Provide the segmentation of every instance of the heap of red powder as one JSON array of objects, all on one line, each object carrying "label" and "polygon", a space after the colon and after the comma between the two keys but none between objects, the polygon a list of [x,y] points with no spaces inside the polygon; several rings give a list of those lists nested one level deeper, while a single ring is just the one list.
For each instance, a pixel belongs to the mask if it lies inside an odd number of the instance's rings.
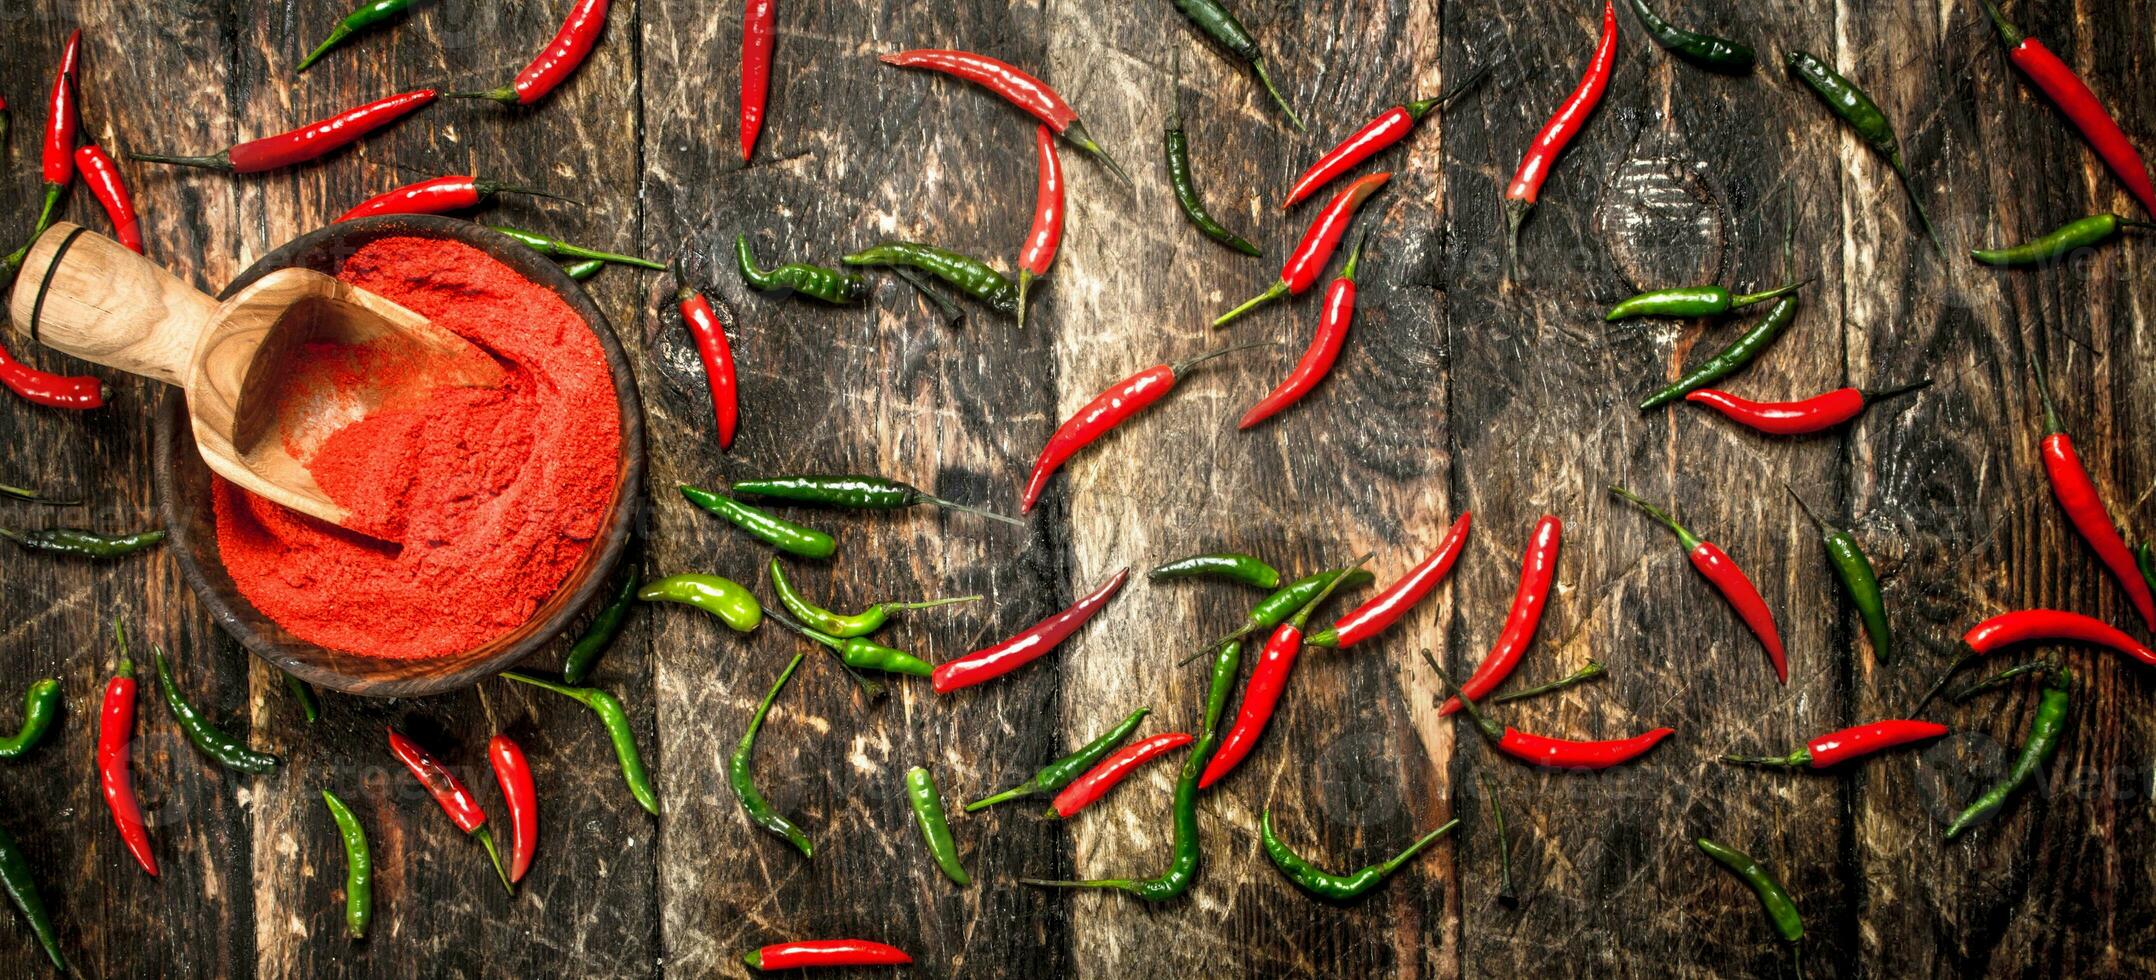
[{"label": "heap of red powder", "polygon": [[[357,535],[259,499],[217,479],[214,498],[222,559],[242,594],[266,615],[305,642],[376,658],[415,659],[458,653],[486,644],[528,621],[586,554],[610,505],[620,446],[616,395],[602,349],[581,318],[561,298],[468,245],[435,239],[385,238],[366,245],[345,263],[338,278],[398,303],[494,354],[510,371],[500,388],[443,388],[379,406],[319,442],[307,464],[324,491],[354,514],[355,526],[392,530],[392,541]],[[312,350],[292,385],[330,396],[353,383],[366,358],[351,351]]]}]

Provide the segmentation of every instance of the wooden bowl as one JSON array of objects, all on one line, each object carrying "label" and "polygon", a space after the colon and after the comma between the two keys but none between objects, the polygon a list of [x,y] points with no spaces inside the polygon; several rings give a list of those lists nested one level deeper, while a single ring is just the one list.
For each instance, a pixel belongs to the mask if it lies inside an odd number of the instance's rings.
[{"label": "wooden bowl", "polygon": [[265,661],[312,684],[361,695],[388,697],[428,695],[467,686],[516,664],[563,633],[578,612],[598,598],[611,570],[626,552],[642,491],[645,441],[640,400],[626,354],[606,320],[580,286],[551,261],[514,240],[476,223],[436,216],[385,216],[360,219],[315,230],[264,256],[223,291],[226,297],[276,269],[299,265],[333,275],[360,246],[383,237],[407,236],[454,240],[475,247],[558,295],[581,317],[599,341],[613,379],[620,419],[620,450],[613,501],[585,558],[526,624],[477,649],[442,657],[407,660],[371,658],[329,649],[300,640],[276,624],[242,596],[221,559],[215,525],[210,472],[197,453],[179,390],[166,388],[155,418],[154,484],[163,521],[184,576],[218,624]]}]

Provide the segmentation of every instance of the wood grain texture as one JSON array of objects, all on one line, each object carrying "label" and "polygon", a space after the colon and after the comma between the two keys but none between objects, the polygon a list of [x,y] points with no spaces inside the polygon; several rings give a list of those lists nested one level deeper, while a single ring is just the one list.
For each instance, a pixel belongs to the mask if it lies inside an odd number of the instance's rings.
[{"label": "wood grain texture", "polygon": [[[1169,667],[1257,598],[1228,584],[1137,582],[1063,649],[1001,682],[940,697],[911,682],[872,705],[816,653],[773,710],[755,756],[762,790],[818,843],[808,861],[743,819],[723,769],[760,695],[802,643],[772,625],[743,637],[684,607],[640,609],[595,678],[627,701],[666,813],[653,819],[631,803],[596,719],[574,702],[495,680],[454,696],[383,702],[326,695],[323,721],[302,723],[277,677],[212,628],[165,554],[105,566],[0,554],[0,655],[17,665],[4,689],[57,675],[70,709],[51,743],[0,772],[7,826],[33,858],[68,951],[90,976],[738,975],[738,953],[781,937],[860,934],[910,949],[925,975],[1741,976],[1787,970],[1751,896],[1688,843],[1706,834],[1751,851],[1790,884],[1808,920],[1810,969],[1840,975],[2142,975],[2156,969],[2149,678],[2107,653],[2058,650],[2080,679],[2065,747],[2041,787],[1953,846],[1940,830],[2010,759],[2036,703],[2032,687],[1932,711],[1955,736],[1831,775],[1729,770],[1721,753],[1787,751],[1822,730],[1906,711],[1978,617],[2041,604],[2131,621],[2120,591],[2066,524],[2041,477],[2032,362],[2046,365],[2061,413],[2131,540],[2156,529],[2156,280],[2145,243],[2114,244],[2056,267],[2009,273],[1946,260],[1919,236],[1894,175],[1780,68],[1789,49],[1813,51],[1869,90],[1893,120],[1949,256],[2133,203],[1989,38],[1974,4],[1658,4],[1666,17],[1756,45],[1760,69],[1726,79],[1672,61],[1624,11],[1616,80],[1522,232],[1522,280],[1503,283],[1499,194],[1525,143],[1577,80],[1599,21],[1595,4],[1235,3],[1311,132],[1295,133],[1246,74],[1165,2],[782,3],[769,119],[753,166],[735,153],[739,4],[620,3],[590,64],[535,110],[446,102],[321,163],[247,179],[126,163],[153,258],[212,291],[272,247],[415,173],[477,172],[580,201],[508,200],[481,218],[667,260],[723,304],[742,369],[742,438],[719,453],[705,384],[664,275],[611,269],[590,286],[635,359],[652,438],[645,572],[719,571],[763,592],[768,551],[680,499],[672,488],[782,472],[876,472],[1009,512],[1034,453],[1063,415],[1134,370],[1239,342],[1274,341],[1194,371],[1165,402],[1068,464],[1025,530],[949,513],[783,512],[839,534],[840,559],[786,565],[802,589],[838,608],[978,591],[983,603],[908,615],[883,639],[940,662],[1030,625],[1112,573],[1203,550],[1247,549],[1299,574],[1367,552],[1381,580],[1417,561],[1463,510],[1476,526],[1453,580],[1380,642],[1305,658],[1260,748],[1201,807],[1206,863],[1189,897],[1165,906],[1017,886],[1017,876],[1152,875],[1168,860],[1171,761],[1064,825],[1023,804],[956,814],[1148,704],[1148,733],[1196,726],[1203,669]],[[29,226],[41,99],[66,30],[85,23],[85,132],[114,151],[208,151],[404,87],[482,88],[506,79],[558,24],[562,2],[427,5],[293,79],[288,69],[345,10],[341,3],[137,5],[70,0],[0,14],[0,87],[16,117],[1,228]],[[1056,84],[1136,186],[1070,149],[1071,227],[1023,334],[979,307],[950,329],[894,278],[846,310],[745,290],[730,257],[738,233],[767,261],[825,262],[890,237],[933,241],[1009,266],[1030,213],[1032,120],[971,85],[875,63],[890,49],[949,46],[999,55]],[[1317,317],[1307,295],[1215,332],[1207,320],[1267,284],[1317,205],[1279,212],[1277,195],[1317,153],[1389,104],[1434,93],[1488,66],[1490,81],[1373,165],[1397,176],[1366,208],[1361,310],[1340,367],[1304,404],[1246,434],[1233,421],[1287,370]],[[1936,386],[1823,438],[1764,441],[1684,404],[1641,415],[1636,399],[1728,342],[1751,318],[1602,324],[1598,311],[1635,290],[1683,282],[1780,283],[1785,233],[1807,287],[1796,325],[1730,389],[1765,398],[1934,377]],[[1496,639],[1530,527],[1545,512],[1567,523],[1556,594],[1512,689],[1602,660],[1611,678],[1502,713],[1526,730],[1588,738],[1670,724],[1681,733],[1640,764],[1593,776],[1523,770],[1445,718],[1420,648],[1468,672]],[[71,511],[0,502],[0,524],[132,529],[151,519],[148,385],[117,377],[112,407],[80,416],[0,403],[1,480],[93,500]],[[189,695],[223,727],[288,760],[275,774],[243,778],[204,761],[144,689],[136,776],[166,876],[152,882],[123,855],[89,775],[113,614],[173,654]],[[539,860],[516,899],[381,746],[387,724],[431,746],[499,812],[482,747],[499,730],[526,747],[544,800]],[[2079,2],[2008,9],[2078,69],[2146,147],[2156,107],[2147,5]],[[1792,655],[1788,687],[1665,532],[1606,493],[1615,481],[1662,502],[1745,565],[1778,615]],[[1312,904],[1266,865],[1255,832],[1263,808],[1297,850],[1340,870],[1379,860],[1452,815],[1462,828],[1359,905]],[[1902,640],[1897,661],[1875,661],[1786,482],[1856,534],[1879,567]],[[1207,243],[1177,215],[1158,160],[1178,48],[1196,170],[1216,217],[1268,248],[1254,261]],[[374,838],[377,915],[365,943],[341,937],[341,871],[321,787],[350,801]],[[953,888],[925,856],[900,781],[913,764],[935,771],[976,886]],[[1501,906],[1481,773],[1505,803],[1523,902]],[[0,975],[37,975],[39,953],[10,914]],[[74,220],[104,225],[82,194]]]}]

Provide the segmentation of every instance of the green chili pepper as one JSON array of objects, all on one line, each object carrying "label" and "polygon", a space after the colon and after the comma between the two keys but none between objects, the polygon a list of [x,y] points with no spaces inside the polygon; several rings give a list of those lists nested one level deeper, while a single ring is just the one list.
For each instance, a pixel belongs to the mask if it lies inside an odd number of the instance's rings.
[{"label": "green chili pepper", "polygon": [[661,813],[653,782],[644,765],[631,723],[621,702],[608,691],[590,687],[574,687],[513,671],[504,671],[500,677],[557,693],[582,703],[598,716],[612,744],[626,785],[637,802],[652,815]]},{"label": "green chili pepper", "polygon": [[1422,837],[1401,853],[1384,862],[1368,866],[1346,875],[1331,874],[1297,854],[1276,837],[1270,818],[1270,811],[1268,807],[1261,812],[1261,839],[1264,850],[1275,866],[1296,886],[1313,895],[1333,901],[1348,901],[1366,894],[1433,842],[1453,830],[1460,823],[1456,817]]},{"label": "green chili pepper", "polygon": [[741,275],[748,285],[760,291],[790,291],[836,305],[845,305],[860,301],[868,295],[869,286],[862,276],[803,263],[789,263],[770,270],[758,270],[750,244],[744,234],[737,236],[737,259]]},{"label": "green chili pepper", "polygon": [[1500,886],[1498,896],[1500,903],[1509,908],[1518,906],[1518,895],[1514,881],[1510,856],[1510,841],[1501,805],[1492,783],[1485,772],[1478,770],[1477,775],[1493,820],[1500,853]]},{"label": "green chili pepper", "polygon": [[820,559],[830,557],[836,550],[835,540],[828,534],[778,518],[726,496],[682,484],[679,489],[683,496],[698,506],[729,521],[762,541],[788,553],[803,557]]},{"label": "green chili pepper", "polygon": [[1308,130],[1276,88],[1265,67],[1262,53],[1254,38],[1220,0],[1172,0],[1176,8],[1210,37],[1237,57],[1247,62],[1268,93],[1298,131]]},{"label": "green chili pepper", "polygon": [[1523,690],[1489,698],[1485,704],[1500,704],[1527,699],[1555,692],[1605,676],[1607,672],[1606,666],[1590,658],[1585,665],[1565,677]]},{"label": "green chili pepper", "polygon": [[1630,6],[1651,38],[1663,48],[1694,64],[1711,70],[1732,73],[1748,72],[1753,66],[1757,57],[1752,49],[1740,43],[1675,27],[1656,15],[1643,0],[1630,0]]},{"label": "green chili pepper", "polygon": [[603,608],[583,634],[575,641],[565,659],[563,678],[567,684],[582,686],[601,657],[615,641],[624,625],[629,607],[638,596],[637,571],[632,567],[623,571],[621,584],[614,598]]},{"label": "green chili pepper", "polygon": [[948,285],[974,298],[998,312],[1015,315],[1017,308],[1017,287],[1010,279],[977,258],[927,244],[898,241],[884,243],[844,257],[841,262],[849,266],[906,266],[930,273]]},{"label": "green chili pepper", "polygon": [[1013,799],[1054,793],[1073,781],[1128,740],[1151,711],[1149,707],[1140,707],[1111,729],[1073,753],[1044,767],[1023,783],[965,806],[965,811],[970,813]]},{"label": "green chili pepper", "polygon": [[353,35],[391,20],[402,14],[410,7],[412,0],[375,0],[362,5],[338,22],[327,37],[296,66],[295,73],[304,72],[321,57]]},{"label": "green chili pepper", "polygon": [[2032,673],[2048,673],[2058,669],[2058,664],[2045,660],[2037,660],[2016,665],[2001,671],[1982,681],[1972,684],[1948,696],[1950,701],[1957,704],[1963,703],[1987,692],[2005,687],[2017,678]]},{"label": "green chili pepper", "polygon": [[[1706,838],[1696,838],[1695,844],[1713,859],[1734,873],[1755,892],[1772,925],[1781,939],[1792,944],[1802,943],[1805,933],[1800,915],[1789,893],[1772,873],[1747,854]],[[1800,968],[1796,975],[1803,976]]]},{"label": "green chili pepper", "polygon": [[2019,754],[2004,778],[1967,807],[1952,823],[1944,835],[1950,841],[1969,828],[1990,818],[2018,791],[2037,776],[2059,749],[2071,702],[2072,672],[2062,668],[2047,675],[2035,716]]},{"label": "green chili pepper", "polygon": [[1349,567],[1320,572],[1289,583],[1269,595],[1253,608],[1242,625],[1229,634],[1210,643],[1180,664],[1186,664],[1215,649],[1223,642],[1242,639],[1251,635],[1274,628],[1332,587],[1334,579],[1345,577],[1340,586],[1344,588],[1359,586],[1375,580],[1371,573],[1361,567]]},{"label": "green chili pepper", "polygon": [[960,887],[971,885],[972,880],[961,863],[942,801],[932,774],[924,768],[916,766],[905,774],[906,793],[931,855],[944,874]]},{"label": "green chili pepper", "polygon": [[52,506],[77,506],[81,501],[71,499],[65,500],[46,497],[34,490],[0,483],[0,496],[6,497],[30,503]]},{"label": "green chili pepper", "polygon": [[2156,543],[2143,542],[2138,549],[2138,562],[2140,570],[2153,591],[2156,591]]},{"label": "green chili pepper", "polygon": [[542,254],[557,259],[595,260],[606,263],[627,265],[661,271],[667,270],[664,264],[638,257],[589,249],[536,233],[503,226],[492,226],[493,230],[506,235]]},{"label": "green chili pepper", "polygon": [[1212,217],[1195,185],[1189,154],[1189,143],[1180,107],[1181,76],[1180,71],[1180,45],[1174,49],[1174,86],[1172,90],[1171,115],[1164,132],[1163,145],[1169,179],[1179,207],[1191,224],[1207,237],[1233,250],[1252,257],[1263,256],[1260,248],[1228,229]]},{"label": "green chili pepper", "polygon": [[636,597],[642,601],[665,601],[689,605],[714,615],[735,631],[745,633],[752,631],[761,623],[763,608],[750,591],[737,583],[717,575],[690,573],[671,576],[643,584]]},{"label": "green chili pepper", "polygon": [[747,730],[729,759],[727,770],[729,783],[746,813],[754,824],[787,840],[806,858],[812,857],[813,845],[805,832],[776,811],[762,795],[756,786],[751,765],[755,740],[771,707],[781,690],[803,661],[806,655],[796,654],[765,696],[752,718]]},{"label": "green chili pepper", "polygon": [[983,596],[974,595],[904,603],[894,602],[881,602],[856,615],[841,615],[811,604],[788,582],[779,559],[773,558],[770,565],[770,575],[774,591],[789,612],[812,630],[837,638],[847,639],[866,636],[882,628],[893,613],[979,601]]},{"label": "green chili pepper", "polygon": [[1900,154],[1897,135],[1882,111],[1868,95],[1817,57],[1802,51],[1792,51],[1787,57],[1788,69],[1807,85],[1830,109],[1886,160],[1901,182],[1927,237],[1937,238],[1927,214],[1916,192]]},{"label": "green chili pepper", "polygon": [[605,268],[606,263],[599,260],[584,260],[562,265],[562,271],[575,281],[587,281]]},{"label": "green chili pepper", "polygon": [[0,527],[0,536],[28,550],[79,557],[102,559],[122,557],[153,547],[164,540],[166,532],[161,529],[116,536],[109,536],[86,530],[67,528],[51,528],[20,532]]},{"label": "green chili pepper", "polygon": [[227,768],[253,774],[262,774],[272,771],[281,761],[276,756],[251,750],[236,739],[217,729],[184,699],[177,687],[162,647],[153,647],[153,657],[163,698],[188,738],[197,748],[214,761]]},{"label": "green chili pepper", "polygon": [[947,327],[957,327],[965,321],[965,313],[956,303],[931,286],[922,276],[912,269],[904,266],[891,266],[892,273],[912,287],[935,307],[943,318]]},{"label": "green chili pepper", "polygon": [[965,512],[1021,526],[1023,521],[977,507],[958,503],[929,494],[909,484],[883,477],[859,475],[833,475],[829,476],[783,476],[737,481],[729,487],[734,494],[858,510],[896,511],[923,504]]},{"label": "green chili pepper", "polygon": [[4,830],[0,828],[0,886],[21,912],[51,962],[64,974],[72,974],[73,970],[61,953],[56,931],[48,911],[38,891],[29,863],[14,838]]},{"label": "green chili pepper", "polygon": [[773,619],[809,639],[837,652],[841,661],[851,668],[926,677],[932,674],[934,667],[912,654],[877,644],[864,638],[839,638],[806,627],[773,610],[767,614]]},{"label": "green chili pepper", "polygon": [[324,788],[322,797],[336,825],[346,858],[347,870],[345,889],[345,918],[348,934],[354,939],[364,939],[372,914],[372,865],[371,854],[365,831],[354,813],[334,794]]},{"label": "green chili pepper", "polygon": [[1679,400],[1691,392],[1708,386],[1741,370],[1772,344],[1793,320],[1799,303],[1796,295],[1792,294],[1780,298],[1761,320],[1722,351],[1701,364],[1679,380],[1656,392],[1640,403],[1640,410],[1645,411]]},{"label": "green chili pepper", "polygon": [[1893,640],[1890,620],[1886,610],[1882,590],[1873,566],[1852,535],[1827,522],[1792,488],[1787,489],[1807,516],[1818,526],[1831,563],[1846,592],[1858,610],[1872,644],[1874,654],[1881,666],[1892,662]]},{"label": "green chili pepper", "polygon": [[1995,266],[2020,266],[2036,264],[2065,257],[2079,249],[2094,246],[2110,240],[2125,230],[2145,231],[2156,227],[2147,222],[2131,221],[2106,213],[2078,219],[2026,243],[1992,250],[1972,250],[1971,255],[1978,262]]},{"label": "green chili pepper", "polygon": [[1190,556],[1161,564],[1148,572],[1148,579],[1155,581],[1199,577],[1223,579],[1264,589],[1278,589],[1281,575],[1274,567],[1251,555],[1231,552],[1222,552]]},{"label": "green chili pepper", "polygon": [[1791,295],[1803,286],[1805,282],[1794,282],[1770,291],[1748,294],[1734,294],[1726,288],[1718,285],[1670,288],[1642,293],[1620,302],[1605,314],[1606,322],[1642,316],[1698,317],[1720,315],[1740,308]]},{"label": "green chili pepper", "polygon": [[292,674],[284,674],[284,682],[288,693],[299,707],[304,721],[311,725],[318,722],[320,715],[320,704],[313,687]]},{"label": "green chili pepper", "polygon": [[42,742],[56,719],[62,703],[62,695],[58,680],[51,678],[34,681],[25,692],[23,720],[17,734],[0,740],[0,759],[9,760],[20,758]]}]

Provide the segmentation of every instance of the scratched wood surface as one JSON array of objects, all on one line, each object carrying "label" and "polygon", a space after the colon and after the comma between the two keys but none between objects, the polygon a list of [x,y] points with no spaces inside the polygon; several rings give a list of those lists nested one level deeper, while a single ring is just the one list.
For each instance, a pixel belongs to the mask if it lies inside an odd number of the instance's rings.
[{"label": "scratched wood surface", "polygon": [[[68,951],[89,976],[705,975],[739,973],[737,953],[775,938],[861,934],[911,949],[923,975],[1788,975],[1751,896],[1689,845],[1704,833],[1751,851],[1790,884],[1808,919],[1807,970],[1842,975],[2146,975],[2156,969],[2149,679],[2105,654],[2062,650],[2081,682],[2060,762],[1997,822],[1949,847],[1940,829],[2010,758],[2035,704],[2031,687],[1937,714],[1957,735],[1829,777],[1728,770],[1722,752],[1786,750],[1818,732],[1905,709],[1975,618],[2029,604],[2132,616],[2050,499],[2037,465],[2036,357],[2117,517],[2138,538],[2156,533],[2151,259],[2136,243],[2022,274],[1945,261],[1919,236],[1894,176],[1778,67],[1789,49],[1817,52],[1867,87],[1895,121],[1949,254],[2133,204],[1985,35],[1973,3],[1660,4],[1666,16],[1755,43],[1763,67],[1733,80],[1673,63],[1620,11],[1621,53],[1606,104],[1555,172],[1522,236],[1520,281],[1504,283],[1497,195],[1526,142],[1579,75],[1599,20],[1591,4],[1236,3],[1312,132],[1300,135],[1167,3],[782,3],[771,116],[754,167],[739,166],[734,125],[739,4],[618,3],[603,43],[575,81],[535,111],[447,103],[326,162],[246,180],[127,164],[154,257],[213,290],[272,247],[418,171],[475,172],[558,191],[582,203],[511,201],[480,217],[683,263],[728,309],[743,370],[744,432],[730,456],[714,450],[705,384],[660,276],[611,269],[590,286],[636,358],[652,444],[647,573],[712,570],[760,585],[769,552],[686,505],[672,487],[779,471],[875,471],[1005,510],[1054,423],[1118,377],[1233,342],[1276,342],[1202,368],[1164,405],[1069,465],[1025,530],[955,515],[805,516],[841,533],[841,558],[788,571],[833,605],[981,592],[984,603],[905,618],[888,639],[941,660],[1028,625],[1116,571],[1195,551],[1237,547],[1301,572],[1371,550],[1380,579],[1405,570],[1464,509],[1477,527],[1453,579],[1381,643],[1305,660],[1262,746],[1203,806],[1205,869],[1188,898],[1162,907],[1019,887],[1015,877],[1151,875],[1167,862],[1171,763],[1066,825],[1019,804],[954,821],[975,887],[954,889],[925,858],[900,789],[905,768],[929,766],[954,804],[1016,781],[1142,704],[1156,732],[1195,726],[1203,671],[1168,666],[1254,598],[1228,585],[1132,586],[1064,651],[1000,683],[941,698],[912,683],[870,706],[826,657],[813,657],[776,708],[757,752],[763,791],[818,841],[809,863],[743,820],[723,768],[757,699],[800,645],[773,626],[743,638],[684,608],[641,610],[597,678],[629,703],[667,813],[653,820],[630,803],[597,723],[578,705],[493,680],[460,694],[388,703],[328,695],[321,723],[301,722],[276,676],[212,627],[164,554],[104,566],[0,554],[0,646],[10,690],[57,675],[69,708],[51,743],[0,771],[4,823],[35,863]],[[431,4],[292,81],[289,68],[344,10],[336,4],[61,2],[0,7],[0,87],[15,115],[5,227],[29,224],[42,97],[65,32],[85,24],[85,134],[115,150],[209,151],[402,87],[494,85],[555,29],[563,3]],[[922,238],[1008,262],[1031,213],[1030,120],[970,86],[876,65],[875,53],[910,46],[968,47],[1039,69],[1138,180],[1131,189],[1069,151],[1070,232],[1024,334],[978,311],[954,330],[893,279],[865,307],[836,310],[744,290],[729,257],[742,233],[765,260],[822,260],[889,237]],[[1215,333],[1206,320],[1266,284],[1311,211],[1272,203],[1313,155],[1381,108],[1490,70],[1488,83],[1378,163],[1397,177],[1367,208],[1361,313],[1336,375],[1299,408],[1247,434],[1233,420],[1281,374],[1315,321],[1308,296]],[[1731,388],[1766,398],[1932,377],[1936,387],[1822,439],[1760,440],[1696,410],[1637,413],[1636,399],[1749,322],[1601,324],[1598,310],[1637,289],[1690,281],[1765,284],[1812,276],[1796,326]],[[1469,671],[1497,636],[1530,526],[1546,512],[1567,524],[1556,595],[1514,687],[1602,660],[1611,678],[1510,712],[1522,728],[1590,738],[1670,724],[1681,734],[1641,764],[1593,776],[1523,770],[1434,712],[1437,686],[1416,650]],[[153,882],[126,860],[93,788],[94,720],[115,614],[172,653],[197,704],[288,764],[250,779],[208,765],[146,692],[135,773],[166,875]],[[132,528],[150,521],[148,385],[119,377],[111,408],[82,416],[0,405],[1,479],[93,501],[69,512],[0,503],[0,523]],[[538,864],[514,900],[380,746],[385,723],[433,744],[495,806],[483,743],[504,730],[532,754],[545,806]],[[2085,73],[2143,146],[2156,142],[2156,50],[2144,4],[2048,3],[2009,11]],[[1748,567],[1780,619],[1793,659],[1787,688],[1667,534],[1605,492],[1616,481],[1663,502]],[[1267,866],[1254,827],[1264,808],[1295,847],[1337,869],[1376,861],[1455,814],[1460,831],[1359,905],[1313,904]],[[1856,531],[1881,568],[1903,657],[1875,662],[1784,482]],[[1178,48],[1197,173],[1219,217],[1269,247],[1262,262],[1228,254],[1181,222],[1157,160]],[[380,867],[374,935],[341,938],[341,860],[318,789],[355,803]],[[1503,906],[1481,774],[1507,810],[1522,901]],[[39,954],[11,913],[0,973],[34,976]]]}]

